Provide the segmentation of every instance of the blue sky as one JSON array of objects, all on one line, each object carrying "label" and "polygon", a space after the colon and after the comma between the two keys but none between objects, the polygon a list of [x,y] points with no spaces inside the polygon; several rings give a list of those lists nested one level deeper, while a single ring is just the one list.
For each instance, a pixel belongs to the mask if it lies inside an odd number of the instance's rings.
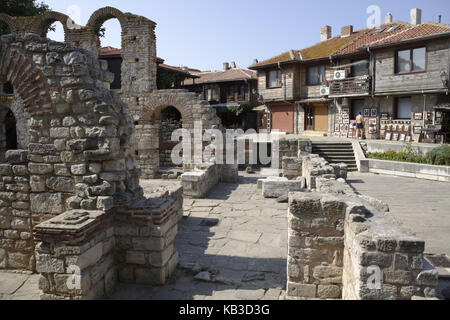
[{"label": "blue sky", "polygon": [[[71,13],[70,7],[76,4],[80,9],[80,24],[85,25],[93,11],[105,6],[113,6],[124,12],[129,12],[145,16],[157,23],[157,54],[169,64],[177,66],[183,65],[204,70],[220,70],[223,62],[235,61],[239,67],[248,67],[255,58],[262,60],[292,49],[300,49],[317,43],[320,39],[320,27],[324,25],[332,25],[334,35],[339,34],[342,26],[352,24],[356,29],[365,28],[370,14],[366,13],[368,6],[375,5],[380,8],[382,23],[387,12],[393,13],[394,20],[409,21],[410,8],[421,8],[423,12],[423,21],[437,21],[439,15],[443,15],[442,21],[450,25],[450,1],[446,0],[409,1],[399,0],[380,1],[316,0],[309,1],[293,0],[134,0],[125,1],[108,0],[43,0],[54,10],[68,14],[77,22],[78,18]],[[102,46],[120,47],[120,25],[116,19],[105,22],[106,36],[102,41]],[[56,34],[48,34],[53,40],[63,40],[62,27],[58,27]]]}]

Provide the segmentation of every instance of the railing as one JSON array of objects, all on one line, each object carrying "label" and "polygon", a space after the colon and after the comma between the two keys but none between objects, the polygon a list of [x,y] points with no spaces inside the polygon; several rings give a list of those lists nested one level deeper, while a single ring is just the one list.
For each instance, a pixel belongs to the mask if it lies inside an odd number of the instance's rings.
[{"label": "railing", "polygon": [[330,96],[353,95],[366,94],[370,93],[372,81],[370,76],[364,76],[360,77],[357,77],[340,80],[335,80],[331,82],[330,91]]}]

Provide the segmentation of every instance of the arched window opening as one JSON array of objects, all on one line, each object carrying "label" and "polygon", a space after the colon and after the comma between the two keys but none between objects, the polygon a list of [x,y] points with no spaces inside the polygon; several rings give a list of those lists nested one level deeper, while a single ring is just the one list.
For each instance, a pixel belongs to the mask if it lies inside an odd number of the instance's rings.
[{"label": "arched window opening", "polygon": [[161,121],[166,122],[170,121],[171,122],[180,122],[182,117],[181,114],[175,107],[169,106],[161,111]]},{"label": "arched window opening", "polygon": [[10,110],[9,110],[5,117],[4,123],[5,127],[5,129],[6,151],[11,150],[17,150],[18,146],[17,136],[16,119],[12,111]]},{"label": "arched window opening", "polygon": [[65,37],[64,30],[62,23],[58,21],[55,21],[48,29],[46,37],[54,41],[63,42],[65,41]]},{"label": "arched window opening", "polygon": [[9,95],[14,94],[14,89],[11,83],[9,82],[7,82],[2,85],[1,84],[0,91],[1,89],[0,93],[3,94]]},{"label": "arched window opening", "polygon": [[122,63],[121,46],[121,32],[122,32],[120,23],[118,19],[113,18],[106,21],[101,25],[99,24],[95,31],[99,37],[101,45],[101,48],[99,58],[108,62],[108,70],[114,74],[114,81],[110,84],[110,89],[121,89],[121,67]]}]

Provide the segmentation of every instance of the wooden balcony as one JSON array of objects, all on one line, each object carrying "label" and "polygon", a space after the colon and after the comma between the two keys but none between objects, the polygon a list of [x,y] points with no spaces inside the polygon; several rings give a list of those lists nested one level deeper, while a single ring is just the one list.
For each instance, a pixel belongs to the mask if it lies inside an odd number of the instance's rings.
[{"label": "wooden balcony", "polygon": [[372,78],[367,75],[367,76],[348,78],[341,80],[335,80],[331,82],[330,91],[330,97],[334,97],[357,96],[362,96],[369,95],[371,90],[372,82]]}]

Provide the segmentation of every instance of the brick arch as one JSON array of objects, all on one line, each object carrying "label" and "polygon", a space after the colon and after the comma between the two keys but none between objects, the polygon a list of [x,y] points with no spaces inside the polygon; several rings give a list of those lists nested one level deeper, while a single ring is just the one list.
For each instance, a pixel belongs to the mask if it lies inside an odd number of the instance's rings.
[{"label": "brick arch", "polygon": [[0,22],[2,22],[7,25],[10,30],[11,33],[13,33],[17,31],[17,28],[12,18],[8,15],[1,13],[0,14]]},{"label": "brick arch", "polygon": [[140,116],[140,120],[141,124],[154,124],[160,119],[161,111],[168,107],[174,107],[181,113],[183,126],[192,126],[194,122],[192,108],[186,100],[175,95],[168,95],[161,97],[150,97],[150,100],[147,105],[143,108]]},{"label": "brick arch", "polygon": [[42,115],[52,113],[52,105],[50,96],[45,83],[45,77],[39,68],[23,54],[16,49],[11,49],[4,43],[0,41],[0,83],[9,82],[13,85],[15,92],[23,100],[24,108],[31,115]]},{"label": "brick arch", "polygon": [[68,16],[62,13],[56,12],[54,11],[44,12],[43,14],[38,16],[37,23],[38,24],[37,29],[40,36],[45,37],[47,36],[48,30],[51,25],[55,22],[60,22],[62,25],[64,30],[65,36],[67,33],[69,28],[68,26],[68,22],[72,21]]},{"label": "brick arch", "polygon": [[97,27],[101,26],[107,21],[114,18],[118,19],[121,25],[123,31],[125,24],[125,14],[123,13],[119,10],[115,8],[111,7],[105,7],[100,9],[99,9],[92,14],[86,26],[87,29],[91,31],[95,31]]}]

